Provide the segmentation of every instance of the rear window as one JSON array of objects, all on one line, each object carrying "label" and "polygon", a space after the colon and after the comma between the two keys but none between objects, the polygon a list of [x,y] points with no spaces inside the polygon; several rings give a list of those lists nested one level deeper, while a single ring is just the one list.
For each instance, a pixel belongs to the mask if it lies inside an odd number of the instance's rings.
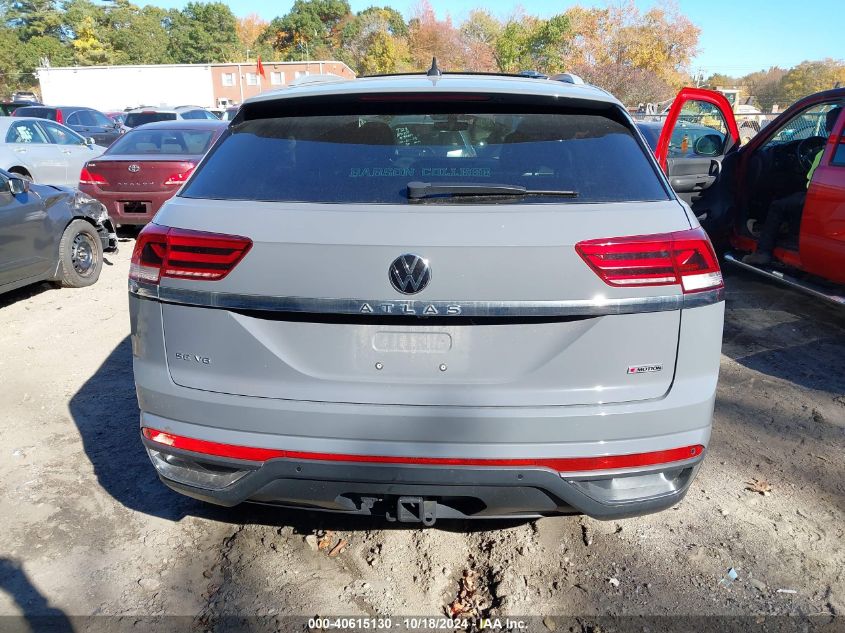
[{"label": "rear window", "polygon": [[15,115],[18,116],[40,118],[52,120],[56,121],[56,110],[52,108],[36,107],[31,107],[27,106],[18,108],[15,111]]},{"label": "rear window", "polygon": [[163,121],[174,120],[177,118],[175,113],[151,112],[140,112],[136,113],[131,113],[127,114],[124,123],[128,127],[136,127],[148,123]]},{"label": "rear window", "polygon": [[341,203],[408,203],[407,184],[413,181],[483,185],[501,184],[521,186],[533,190],[576,191],[578,197],[472,198],[471,202],[518,203],[569,202],[612,202],[668,199],[668,194],[642,146],[625,123],[595,112],[511,113],[460,112],[406,113],[276,117],[246,120],[230,128],[230,132],[211,154],[180,195],[194,198]]},{"label": "rear window", "polygon": [[138,129],[129,132],[117,140],[108,150],[109,155],[167,154],[202,155],[207,151],[214,139],[215,132],[202,130],[152,130]]}]

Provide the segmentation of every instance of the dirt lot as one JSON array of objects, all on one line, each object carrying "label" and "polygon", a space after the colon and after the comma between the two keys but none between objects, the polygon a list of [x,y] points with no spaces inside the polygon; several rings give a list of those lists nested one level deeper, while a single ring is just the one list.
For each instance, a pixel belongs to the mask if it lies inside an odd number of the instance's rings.
[{"label": "dirt lot", "polygon": [[[174,494],[158,482],[139,441],[128,334],[126,282],[131,240],[110,261],[96,287],[73,291],[40,285],[0,297],[0,602],[0,614],[35,616],[133,615],[122,622],[136,624],[142,618],[183,615],[185,627],[220,628],[219,616],[279,616],[252,624],[294,628],[284,615],[442,615],[463,589],[465,607],[485,616],[554,616],[533,622],[541,630],[618,631],[621,621],[597,623],[599,616],[754,616],[748,624],[807,621],[842,630],[845,623],[845,313],[814,300],[737,272],[728,276],[729,297],[712,449],[689,495],[678,507],[655,516],[605,523],[573,516],[514,523],[440,523],[433,529],[396,528],[378,521],[249,507],[222,510]],[[753,479],[762,480],[766,495],[746,489]],[[83,631],[94,621],[81,619],[73,625]],[[731,567],[738,573],[736,581],[723,580]],[[792,615],[794,619],[763,620],[771,615]],[[328,553],[343,539],[346,549]],[[636,630],[662,630],[638,624]]]}]

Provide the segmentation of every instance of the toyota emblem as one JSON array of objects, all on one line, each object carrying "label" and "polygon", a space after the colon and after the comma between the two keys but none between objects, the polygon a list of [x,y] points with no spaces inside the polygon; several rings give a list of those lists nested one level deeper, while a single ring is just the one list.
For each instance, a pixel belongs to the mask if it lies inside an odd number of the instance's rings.
[{"label": "toyota emblem", "polygon": [[141,168],[138,164],[130,164],[127,168],[129,172],[134,173],[135,173],[139,172]]}]

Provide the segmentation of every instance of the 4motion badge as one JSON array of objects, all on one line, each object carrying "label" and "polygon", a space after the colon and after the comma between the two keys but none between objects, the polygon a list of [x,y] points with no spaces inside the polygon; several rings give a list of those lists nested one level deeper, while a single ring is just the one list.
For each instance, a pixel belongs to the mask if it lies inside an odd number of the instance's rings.
[{"label": "4motion badge", "polygon": [[645,364],[643,365],[629,366],[627,369],[627,374],[637,374],[659,372],[663,370],[663,364]]}]

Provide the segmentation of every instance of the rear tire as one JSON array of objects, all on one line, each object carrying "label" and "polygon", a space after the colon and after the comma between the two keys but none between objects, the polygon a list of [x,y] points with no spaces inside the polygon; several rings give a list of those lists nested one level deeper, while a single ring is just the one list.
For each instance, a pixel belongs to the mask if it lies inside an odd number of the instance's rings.
[{"label": "rear tire", "polygon": [[65,230],[59,243],[59,257],[60,261],[59,280],[64,287],[78,288],[93,285],[98,280],[103,264],[103,253],[100,238],[94,227],[86,221],[77,219],[72,221]]}]

